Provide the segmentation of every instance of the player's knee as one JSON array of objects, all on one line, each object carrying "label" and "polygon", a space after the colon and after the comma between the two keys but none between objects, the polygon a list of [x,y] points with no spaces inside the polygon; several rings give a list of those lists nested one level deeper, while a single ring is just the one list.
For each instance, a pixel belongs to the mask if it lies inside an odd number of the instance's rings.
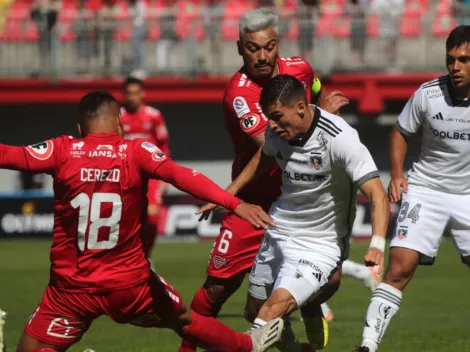
[{"label": "player's knee", "polygon": [[390,262],[384,277],[384,282],[393,286],[399,289],[403,289],[413,276],[417,266],[419,262],[419,253],[411,249],[395,247],[391,249],[390,256]]},{"label": "player's knee", "polygon": [[468,266],[469,266],[470,269],[470,256],[464,256],[466,257],[462,257],[462,262]]},{"label": "player's knee", "polygon": [[280,317],[286,317],[290,313],[297,308],[297,302],[290,292],[285,289],[281,288],[274,291],[272,295],[266,302],[261,309],[258,315],[262,320],[268,321]]}]

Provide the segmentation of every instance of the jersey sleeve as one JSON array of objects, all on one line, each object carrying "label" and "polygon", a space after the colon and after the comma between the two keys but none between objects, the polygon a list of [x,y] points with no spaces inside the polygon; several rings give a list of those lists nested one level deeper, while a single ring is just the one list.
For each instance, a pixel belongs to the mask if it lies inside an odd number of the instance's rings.
[{"label": "jersey sleeve", "polygon": [[159,148],[152,144],[138,139],[135,149],[138,166],[140,171],[152,178],[162,180],[171,184],[177,188],[194,196],[200,199],[220,205],[229,210],[234,210],[241,202],[241,200],[225,191],[205,176],[194,170],[186,168],[175,163],[166,156]]},{"label": "jersey sleeve", "polygon": [[240,126],[238,128],[249,137],[252,138],[265,131],[268,120],[262,112],[259,103],[259,94],[257,94],[249,88],[244,87],[239,89],[232,89],[225,97],[223,102],[224,104],[224,111],[229,114],[228,118],[232,120],[233,125]]},{"label": "jersey sleeve", "polygon": [[422,90],[420,87],[409,100],[405,106],[403,110],[399,116],[396,125],[400,132],[406,136],[409,136],[418,132],[424,120],[424,114],[425,110],[424,101],[424,95]]},{"label": "jersey sleeve", "polygon": [[346,129],[332,140],[331,147],[332,157],[333,161],[344,167],[347,174],[354,183],[358,187],[369,180],[380,176],[374,161],[369,151],[362,143],[359,138],[357,131],[350,127]]},{"label": "jersey sleeve", "polygon": [[275,133],[272,131],[269,126],[266,130],[265,135],[265,141],[263,145],[263,153],[269,156],[275,156],[276,152],[275,147],[273,142],[274,140]]},{"label": "jersey sleeve", "polygon": [[31,172],[36,173],[43,173],[52,174],[55,170],[58,163],[61,138],[50,140],[27,146],[13,146],[0,144],[0,167],[6,169]]},{"label": "jersey sleeve", "polygon": [[158,146],[161,150],[166,156],[170,156],[169,139],[168,133],[165,121],[163,116],[159,111],[158,113],[155,117],[154,126],[154,131],[155,139],[157,142]]}]

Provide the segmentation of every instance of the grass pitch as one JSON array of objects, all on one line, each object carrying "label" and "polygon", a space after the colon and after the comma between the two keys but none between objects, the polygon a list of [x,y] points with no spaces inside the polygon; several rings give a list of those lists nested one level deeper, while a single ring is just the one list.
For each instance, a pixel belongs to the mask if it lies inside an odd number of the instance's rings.
[{"label": "grass pitch", "polygon": [[[469,269],[461,263],[460,258],[450,241],[443,241],[435,266],[429,267],[420,267],[414,279],[405,291],[402,306],[389,327],[382,343],[381,352],[405,352],[470,351],[469,325],[470,315],[470,276]],[[48,281],[49,251],[50,241],[19,240],[15,241],[0,241],[0,307],[9,313],[5,330],[8,351],[14,351],[24,325],[37,304]],[[129,351],[136,352],[177,352],[180,340],[177,335],[168,330],[145,329],[115,324],[105,316],[95,322],[80,343],[72,347],[70,351],[82,351],[89,347],[97,352]],[[157,245],[153,259],[159,273],[178,289],[189,305],[192,296],[203,281],[211,242],[198,243],[162,243]],[[330,325],[330,342],[325,352],[350,352],[360,341],[364,319],[370,297],[369,291],[358,281],[345,277],[339,291],[329,303],[335,315],[335,319]],[[246,284],[228,301],[221,313],[220,320],[239,331],[246,331],[249,327],[242,316],[246,293]],[[367,247],[366,243],[353,243],[351,259],[360,261]],[[305,339],[302,323],[296,319],[293,327],[301,339]]]}]

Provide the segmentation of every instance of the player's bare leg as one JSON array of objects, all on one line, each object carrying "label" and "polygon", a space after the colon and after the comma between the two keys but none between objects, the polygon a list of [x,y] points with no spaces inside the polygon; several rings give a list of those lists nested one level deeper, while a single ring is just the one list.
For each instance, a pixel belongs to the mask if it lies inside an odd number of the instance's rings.
[{"label": "player's bare leg", "polygon": [[413,277],[420,258],[420,254],[412,249],[397,247],[392,247],[390,251],[390,261],[382,282],[373,293],[366,317],[366,324],[363,331],[363,339],[360,348],[355,351],[364,352],[376,352],[388,325],[395,314],[399,309],[402,297],[402,292]]},{"label": "player's bare leg", "polygon": [[66,351],[71,345],[65,347],[61,347],[53,346],[49,344],[43,342],[31,336],[25,332],[23,332],[16,350],[16,352],[36,352],[42,350],[62,352]]},{"label": "player's bare leg", "polygon": [[176,319],[171,323],[173,330],[185,339],[192,342],[199,347],[215,351],[242,352],[252,352],[265,351],[280,339],[284,325],[282,319],[275,319],[269,322],[266,326],[250,331],[250,334],[246,333],[237,333],[225,325],[213,318],[200,315],[183,306],[181,310],[177,313]]}]

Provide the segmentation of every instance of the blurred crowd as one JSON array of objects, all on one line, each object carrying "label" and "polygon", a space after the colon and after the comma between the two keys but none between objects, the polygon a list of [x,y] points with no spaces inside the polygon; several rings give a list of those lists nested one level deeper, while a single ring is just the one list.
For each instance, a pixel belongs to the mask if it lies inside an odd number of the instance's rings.
[{"label": "blurred crowd", "polygon": [[[40,70],[31,73],[36,75],[44,73],[55,63],[53,57],[60,56],[60,43],[73,43],[76,63],[75,73],[87,73],[92,61],[99,57],[102,62],[101,68],[104,74],[111,71],[115,42],[129,42],[128,48],[119,65],[123,70],[145,73],[146,69],[155,72],[171,72],[177,70],[177,60],[172,60],[172,51],[183,42],[185,46],[185,58],[190,61],[189,66],[199,70],[205,67],[204,58],[198,57],[195,49],[199,41],[204,40],[209,42],[213,68],[223,66],[220,41],[234,41],[238,34],[237,20],[243,12],[256,7],[272,7],[280,16],[280,35],[297,43],[297,53],[312,62],[315,38],[327,35],[349,40],[351,65],[361,65],[365,62],[365,53],[368,38],[379,38],[383,40],[384,52],[391,68],[397,68],[397,43],[402,36],[419,37],[422,19],[425,14],[433,13],[433,34],[445,36],[456,23],[470,24],[470,0],[240,0],[33,0],[0,0],[0,43],[24,42],[36,43],[39,51]],[[146,41],[154,44],[153,54],[149,55],[146,48]]]}]

